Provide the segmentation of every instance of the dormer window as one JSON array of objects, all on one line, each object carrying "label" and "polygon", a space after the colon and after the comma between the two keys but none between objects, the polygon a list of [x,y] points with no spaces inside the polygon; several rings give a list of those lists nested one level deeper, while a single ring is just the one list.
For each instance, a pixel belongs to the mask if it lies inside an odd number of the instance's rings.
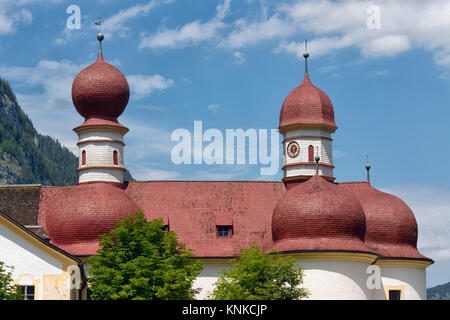
[{"label": "dormer window", "polygon": [[217,230],[217,236],[220,238],[229,238],[231,237],[233,233],[233,229],[232,226],[228,225],[224,226],[216,226]]}]

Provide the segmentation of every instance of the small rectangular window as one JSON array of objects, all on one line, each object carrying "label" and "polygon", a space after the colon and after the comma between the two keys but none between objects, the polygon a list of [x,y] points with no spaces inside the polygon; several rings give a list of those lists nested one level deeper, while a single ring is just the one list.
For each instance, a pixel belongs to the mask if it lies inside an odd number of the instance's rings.
[{"label": "small rectangular window", "polygon": [[217,226],[217,233],[218,237],[227,238],[231,237],[232,233],[232,226]]},{"label": "small rectangular window", "polygon": [[389,300],[401,300],[401,290],[389,290]]},{"label": "small rectangular window", "polygon": [[35,294],[35,287],[33,286],[19,286],[21,293],[24,298],[24,300],[34,300]]}]

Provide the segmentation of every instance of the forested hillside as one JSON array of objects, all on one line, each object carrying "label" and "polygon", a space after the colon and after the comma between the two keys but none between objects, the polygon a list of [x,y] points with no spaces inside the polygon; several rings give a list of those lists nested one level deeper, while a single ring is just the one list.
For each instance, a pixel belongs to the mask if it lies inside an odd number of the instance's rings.
[{"label": "forested hillside", "polygon": [[427,299],[430,300],[450,300],[450,282],[447,283],[442,285],[439,285],[432,288],[427,289]]}]

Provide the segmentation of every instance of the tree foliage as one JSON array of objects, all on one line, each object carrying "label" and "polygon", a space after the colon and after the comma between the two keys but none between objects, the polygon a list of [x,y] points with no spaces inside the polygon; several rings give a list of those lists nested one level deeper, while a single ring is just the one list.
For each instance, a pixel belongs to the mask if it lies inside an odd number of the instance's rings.
[{"label": "tree foliage", "polygon": [[97,251],[98,255],[90,257],[91,267],[88,271],[92,299],[97,300],[157,300],[192,299],[197,292],[192,286],[195,279],[202,269],[201,263],[193,258],[192,251],[187,249],[183,243],[178,242],[176,234],[171,231],[164,231],[162,219],[157,219],[150,222],[146,220],[143,213],[140,211],[117,223],[117,227],[108,234],[101,236],[100,249]]},{"label": "tree foliage", "polygon": [[300,286],[303,282],[303,269],[295,263],[295,259],[291,257],[284,257],[274,251],[265,253],[260,250],[256,243],[249,248],[241,249],[239,256],[235,259],[231,260],[232,268],[228,270],[224,270],[220,272],[223,276],[216,282],[216,286],[209,298],[215,300],[291,300],[304,298],[308,296],[308,291]]},{"label": "tree foliage", "polygon": [[12,272],[13,268],[7,266],[2,262],[0,262],[0,300],[24,300],[20,290],[18,286],[13,284]]}]

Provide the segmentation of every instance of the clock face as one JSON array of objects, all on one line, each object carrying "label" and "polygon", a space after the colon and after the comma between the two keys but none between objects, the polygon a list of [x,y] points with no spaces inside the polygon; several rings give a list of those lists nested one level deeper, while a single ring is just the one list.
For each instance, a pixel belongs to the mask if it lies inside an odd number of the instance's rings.
[{"label": "clock face", "polygon": [[300,149],[299,144],[295,141],[293,141],[289,143],[287,149],[287,153],[290,158],[294,158],[297,157],[300,151]]}]

